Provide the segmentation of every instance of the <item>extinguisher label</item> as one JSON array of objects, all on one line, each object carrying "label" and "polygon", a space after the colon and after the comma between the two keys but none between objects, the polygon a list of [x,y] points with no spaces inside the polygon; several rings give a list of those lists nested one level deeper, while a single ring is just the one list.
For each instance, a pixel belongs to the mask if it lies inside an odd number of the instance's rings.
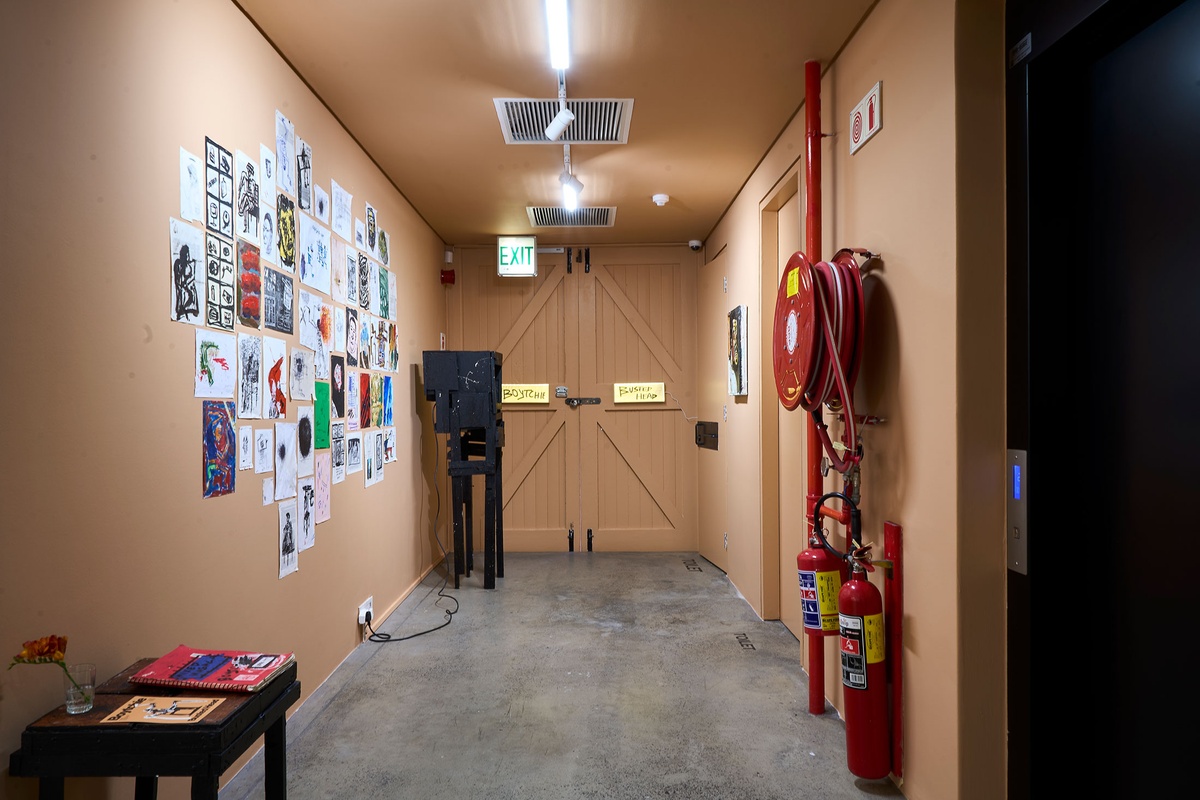
[{"label": "extinguisher label", "polygon": [[840,626],[840,647],[843,685],[857,689],[867,689],[867,665],[884,661],[884,631],[882,614],[865,616],[850,616],[842,614],[839,618]]},{"label": "extinguisher label", "polygon": [[835,571],[816,572],[810,571],[798,571],[802,609],[803,624],[805,628],[826,631],[838,631],[838,621],[837,598],[841,583],[839,573]]}]

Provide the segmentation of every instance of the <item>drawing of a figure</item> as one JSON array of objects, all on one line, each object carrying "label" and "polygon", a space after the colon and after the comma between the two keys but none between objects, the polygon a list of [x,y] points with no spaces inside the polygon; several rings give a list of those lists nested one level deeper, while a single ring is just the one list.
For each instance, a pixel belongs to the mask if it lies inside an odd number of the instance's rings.
[{"label": "drawing of a figure", "polygon": [[347,310],[346,333],[346,344],[347,362],[349,366],[358,366],[358,347],[359,343],[358,318],[356,312],[350,309]]},{"label": "drawing of a figure", "polygon": [[283,358],[279,358],[271,368],[268,375],[268,388],[271,404],[269,409],[268,418],[283,418],[286,414],[286,397],[282,391],[283,369]]},{"label": "drawing of a figure", "polygon": [[300,210],[312,212],[312,172],[311,149],[306,143],[300,142],[297,149],[297,174],[298,184],[297,197]]},{"label": "drawing of a figure", "polygon": [[275,247],[276,249],[274,218],[273,210],[268,207],[263,209],[261,218],[262,236],[262,254],[263,258],[273,264],[277,258]]},{"label": "drawing of a figure", "polygon": [[253,235],[257,238],[257,229],[259,214],[259,193],[254,164],[247,163],[240,177],[238,189],[238,212],[240,216],[242,233]]},{"label": "drawing of a figure", "polygon": [[197,259],[193,258],[189,246],[185,244],[180,247],[179,255],[173,263],[173,272],[175,288],[176,303],[175,314],[177,318],[182,319],[200,314],[198,293],[196,289],[195,274]]},{"label": "drawing of a figure", "polygon": [[290,512],[286,512],[281,549],[283,555],[289,556],[295,552],[295,541],[292,521]]},{"label": "drawing of a figure", "polygon": [[375,209],[368,205],[366,208],[366,245],[373,253],[376,249],[376,242],[377,234]]},{"label": "drawing of a figure", "polygon": [[365,253],[359,253],[358,258],[358,296],[360,308],[366,310],[370,308],[370,286],[369,263]]}]

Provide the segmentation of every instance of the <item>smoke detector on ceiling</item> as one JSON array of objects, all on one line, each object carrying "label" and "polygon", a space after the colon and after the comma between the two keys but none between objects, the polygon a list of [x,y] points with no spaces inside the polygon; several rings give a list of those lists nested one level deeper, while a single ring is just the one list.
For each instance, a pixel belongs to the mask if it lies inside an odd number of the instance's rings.
[{"label": "smoke detector on ceiling", "polygon": [[652,196],[652,201],[658,206],[663,206],[669,202],[669,195],[662,193],[657,193]]}]

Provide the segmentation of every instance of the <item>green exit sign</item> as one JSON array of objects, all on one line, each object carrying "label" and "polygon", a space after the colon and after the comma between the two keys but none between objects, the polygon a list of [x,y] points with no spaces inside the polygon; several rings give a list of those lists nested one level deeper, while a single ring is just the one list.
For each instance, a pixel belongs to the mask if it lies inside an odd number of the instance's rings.
[{"label": "green exit sign", "polygon": [[497,270],[499,276],[512,277],[532,277],[537,275],[537,245],[535,236],[499,236],[497,248]]}]

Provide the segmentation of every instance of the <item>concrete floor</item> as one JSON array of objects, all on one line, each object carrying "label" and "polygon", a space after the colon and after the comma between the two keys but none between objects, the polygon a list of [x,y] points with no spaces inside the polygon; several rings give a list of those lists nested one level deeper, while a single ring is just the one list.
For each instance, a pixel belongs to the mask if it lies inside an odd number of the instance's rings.
[{"label": "concrete floor", "polygon": [[[903,796],[890,781],[862,781],[846,770],[844,725],[830,705],[820,718],[807,713],[807,678],[799,666],[800,642],[779,622],[762,622],[721,571],[694,553],[585,553],[506,554],[504,575],[493,592],[482,588],[481,556],[460,590],[446,589],[462,606],[447,628],[402,642],[362,644],[288,720],[288,798],[388,798],[522,800],[685,798],[756,800]],[[435,570],[378,630],[400,637],[437,626],[454,603],[437,596],[445,574]],[[264,797],[261,752],[220,791],[221,800]]]}]

